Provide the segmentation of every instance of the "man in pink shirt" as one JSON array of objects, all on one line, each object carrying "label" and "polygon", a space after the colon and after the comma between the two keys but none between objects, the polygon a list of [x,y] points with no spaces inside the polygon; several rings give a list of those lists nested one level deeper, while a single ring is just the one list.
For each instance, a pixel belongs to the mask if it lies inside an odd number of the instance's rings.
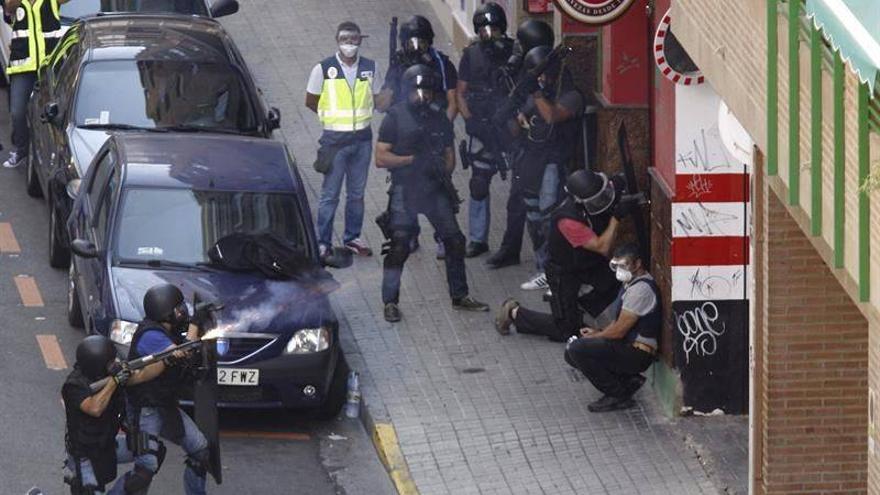
[{"label": "man in pink shirt", "polygon": [[630,213],[632,206],[630,202],[620,200],[620,187],[603,174],[581,169],[568,177],[565,187],[568,196],[552,214],[548,245],[549,258],[546,269],[551,290],[551,313],[544,313],[521,307],[517,301],[509,299],[502,304],[496,319],[496,329],[503,335],[507,335],[514,324],[519,333],[544,335],[555,341],[565,341],[583,326],[583,305],[595,318],[614,301],[620,284],[608,269],[608,257],[616,238],[620,219]]}]

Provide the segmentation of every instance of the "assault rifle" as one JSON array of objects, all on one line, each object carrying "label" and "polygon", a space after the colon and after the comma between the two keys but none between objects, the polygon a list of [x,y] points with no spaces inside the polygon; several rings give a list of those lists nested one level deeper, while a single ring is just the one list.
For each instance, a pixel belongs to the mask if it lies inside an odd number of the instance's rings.
[{"label": "assault rifle", "polygon": [[[198,349],[204,344],[200,341],[190,341],[161,352],[144,356],[130,361],[124,362],[124,366],[127,366],[129,370],[134,371],[144,368],[152,364],[169,359],[176,351],[188,351]],[[90,389],[94,392],[101,390],[113,377],[106,377],[90,384]]]},{"label": "assault rifle", "polygon": [[531,70],[520,75],[513,86],[509,93],[508,100],[497,111],[493,119],[495,125],[500,127],[507,124],[508,121],[516,116],[518,109],[524,104],[530,93],[537,84],[537,78],[543,74],[550,68],[561,64],[564,60],[572,51],[570,47],[560,44],[551,51],[543,62]]},{"label": "assault rifle", "polygon": [[390,21],[389,36],[389,69],[395,65],[396,61],[397,44],[398,32],[398,19],[395,15]]},{"label": "assault rifle", "polygon": [[[438,146],[439,140],[433,138],[432,133],[423,126],[419,128],[422,138],[422,145],[417,149],[427,150],[427,154],[421,156],[429,161],[429,167],[427,171],[430,178],[436,181],[443,189],[452,204],[453,211],[456,215],[460,210],[460,205],[462,201],[454,184],[452,181],[451,174],[446,171],[446,164],[443,145]],[[436,112],[443,112],[433,104],[429,111]]]}]

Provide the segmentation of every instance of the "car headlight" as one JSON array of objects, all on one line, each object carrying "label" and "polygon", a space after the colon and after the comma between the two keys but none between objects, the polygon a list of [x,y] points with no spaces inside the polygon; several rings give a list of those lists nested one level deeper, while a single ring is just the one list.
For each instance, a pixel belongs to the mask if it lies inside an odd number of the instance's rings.
[{"label": "car headlight", "polygon": [[301,354],[319,352],[327,349],[330,344],[330,332],[326,327],[303,329],[297,331],[290,340],[287,345],[285,351],[286,354]]},{"label": "car headlight", "polygon": [[116,343],[125,345],[129,345],[136,330],[138,325],[137,323],[121,320],[113,320],[111,324],[110,335],[110,339]]}]

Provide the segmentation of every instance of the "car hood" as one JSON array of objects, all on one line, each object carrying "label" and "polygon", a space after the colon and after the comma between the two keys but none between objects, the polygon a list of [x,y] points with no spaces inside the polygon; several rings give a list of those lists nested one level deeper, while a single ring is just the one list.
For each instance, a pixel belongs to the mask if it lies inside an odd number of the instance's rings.
[{"label": "car hood", "polygon": [[242,332],[288,334],[298,329],[335,324],[336,320],[326,293],[294,281],[269,280],[256,274],[219,271],[203,272],[147,269],[115,266],[111,271],[118,317],[124,320],[136,322],[143,318],[142,300],[147,290],[156,284],[167,283],[174,284],[182,290],[188,303],[192,302],[194,293],[198,292],[204,300],[218,302],[224,306],[216,315],[219,326],[227,331]]},{"label": "car hood", "polygon": [[97,152],[106,141],[110,134],[107,130],[85,129],[71,126],[69,132],[69,141],[72,153],[79,168],[78,172],[80,177],[84,176],[90,165],[92,160]]}]

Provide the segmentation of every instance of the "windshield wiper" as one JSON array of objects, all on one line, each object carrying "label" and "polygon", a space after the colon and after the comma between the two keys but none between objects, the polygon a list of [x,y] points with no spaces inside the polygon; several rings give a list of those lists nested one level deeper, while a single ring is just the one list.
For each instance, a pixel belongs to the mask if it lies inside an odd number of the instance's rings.
[{"label": "windshield wiper", "polygon": [[168,132],[161,128],[152,128],[120,123],[107,123],[103,124],[97,123],[92,123],[88,124],[78,124],[77,128],[88,129],[113,130],[134,130],[154,132]]},{"label": "windshield wiper", "polygon": [[182,269],[199,271],[206,270],[216,271],[220,269],[214,263],[206,262],[187,263],[161,259],[152,259],[144,260],[123,258],[119,260],[119,263],[125,265],[133,265],[146,266],[154,268],[163,268]]},{"label": "windshield wiper", "polygon": [[182,132],[198,132],[211,133],[230,134],[239,135],[243,133],[242,130],[218,127],[211,127],[187,124],[178,124],[174,125],[162,126],[158,128],[165,131]]}]

